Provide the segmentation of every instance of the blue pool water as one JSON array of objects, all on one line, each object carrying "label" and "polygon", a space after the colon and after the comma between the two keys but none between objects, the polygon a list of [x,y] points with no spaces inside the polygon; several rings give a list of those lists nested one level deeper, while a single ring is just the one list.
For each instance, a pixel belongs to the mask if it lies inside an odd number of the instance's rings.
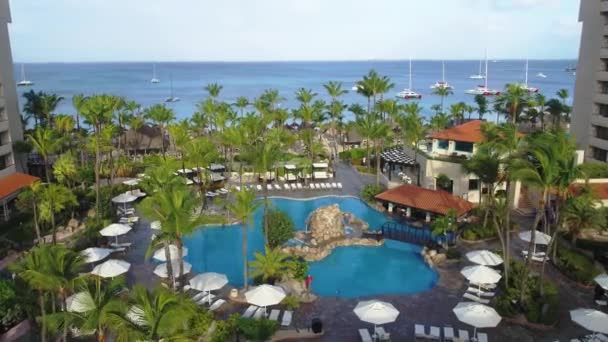
[{"label": "blue pool water", "polygon": [[[310,273],[314,279],[312,286],[315,293],[326,296],[355,297],[379,294],[401,294],[419,292],[431,288],[437,280],[437,274],[425,265],[418,253],[419,247],[407,244],[388,240],[384,247],[344,247],[336,249],[330,256],[319,262],[310,264]],[[241,224],[232,226],[211,226],[199,230],[185,240],[185,244],[189,249],[189,254],[185,259],[193,265],[193,272],[219,272],[227,275],[230,283],[236,286],[242,286],[243,282],[242,238],[243,230]],[[337,203],[343,211],[352,213],[367,222],[372,230],[376,230],[390,218],[368,206],[357,198],[328,196],[309,200],[299,200],[280,198],[270,198],[271,206],[288,213],[298,230],[304,230],[306,219],[316,208]],[[262,227],[263,208],[259,208],[254,215],[252,224],[247,231],[247,260],[253,260],[255,252],[263,252],[264,242]]]}]

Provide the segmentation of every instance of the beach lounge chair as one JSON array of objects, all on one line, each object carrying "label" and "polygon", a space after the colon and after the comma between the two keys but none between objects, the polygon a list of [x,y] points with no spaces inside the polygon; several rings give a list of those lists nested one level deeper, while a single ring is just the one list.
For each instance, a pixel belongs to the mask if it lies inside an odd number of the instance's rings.
[{"label": "beach lounge chair", "polygon": [[259,307],[256,311],[253,316],[254,319],[260,319],[266,316],[266,311],[264,307]]},{"label": "beach lounge chair", "polygon": [[600,306],[606,306],[608,305],[608,301],[606,300],[595,300],[595,303]]},{"label": "beach lounge chair", "polygon": [[214,311],[220,308],[226,301],[223,299],[219,299],[213,303],[210,307],[209,309],[210,311]]},{"label": "beach lounge chair", "polygon": [[309,186],[309,188],[314,190],[315,188],[315,184],[314,183],[310,183]]},{"label": "beach lounge chair", "polygon": [[338,189],[342,189],[342,183],[340,182],[337,183]]},{"label": "beach lounge chair", "polygon": [[381,341],[386,341],[390,340],[390,334],[385,331],[383,327],[377,327],[375,330],[375,336]]},{"label": "beach lounge chair", "polygon": [[458,341],[465,342],[471,341],[470,340],[469,334],[468,330],[459,330],[458,333]]},{"label": "beach lounge chair", "polygon": [[128,242],[124,243],[112,243],[111,242],[110,247],[115,248],[129,248],[132,244],[131,242]]},{"label": "beach lounge chair", "polygon": [[192,299],[194,302],[198,302],[201,299],[206,295],[206,292],[200,292],[196,294],[192,297]]},{"label": "beach lounge chair", "polygon": [[325,183],[319,183],[319,184],[321,188],[322,189],[326,189]]},{"label": "beach lounge chair", "polygon": [[285,183],[284,182],[284,186],[283,184],[285,190],[289,190],[288,191],[292,189],[290,188],[289,184]]},{"label": "beach lounge chair", "polygon": [[111,253],[124,252],[126,251],[126,248],[124,247],[120,247],[116,248],[113,248],[111,252]]},{"label": "beach lounge chair", "polygon": [[[544,252],[536,252],[532,254],[534,255],[533,256],[539,257],[543,257],[547,254]],[[527,256],[529,254],[528,250],[522,250],[522,256]]]},{"label": "beach lounge chair", "polygon": [[482,284],[473,282],[469,282],[470,286],[475,287],[480,287],[483,289],[488,290],[492,290],[496,288],[498,286],[495,284]]},{"label": "beach lounge chair", "polygon": [[480,297],[493,297],[495,296],[495,292],[487,292],[478,288],[470,287],[468,287],[466,291]]},{"label": "beach lounge chair", "polygon": [[371,342],[373,341],[368,329],[358,329],[359,333],[362,342]]},{"label": "beach lounge chair", "polygon": [[463,299],[464,298],[474,301],[478,303],[485,304],[487,304],[491,301],[488,299],[483,299],[474,295],[470,293],[466,293],[463,295]]},{"label": "beach lounge chair", "polygon": [[274,185],[273,183],[275,190],[281,190],[281,189],[280,185],[275,183]]},{"label": "beach lounge chair", "polygon": [[241,190],[240,186],[236,185],[235,187],[236,191],[240,192]]},{"label": "beach lounge chair", "polygon": [[337,189],[338,187],[337,188],[337,183],[333,182],[332,181],[331,186],[333,189]]},{"label": "beach lounge chair", "polygon": [[206,194],[207,197],[212,197],[210,198],[217,196],[217,194],[213,192],[208,191]]},{"label": "beach lounge chair", "polygon": [[426,330],[424,325],[419,324],[415,324],[415,337],[425,339],[430,337],[430,335],[427,335],[425,330]]},{"label": "beach lounge chair", "polygon": [[480,342],[488,342],[488,335],[485,333],[477,333],[477,341]]},{"label": "beach lounge chair", "polygon": [[257,183],[256,188],[258,191],[262,191],[263,189],[261,185],[259,183],[258,185]]},{"label": "beach lounge chair", "polygon": [[302,184],[301,183],[297,183],[296,185],[298,190],[302,190],[303,188]]},{"label": "beach lounge chair", "polygon": [[271,184],[267,184],[267,189],[268,191],[272,191],[273,189],[272,185]]},{"label": "beach lounge chair", "polygon": [[247,318],[251,318],[258,308],[258,307],[254,305],[250,305],[243,314],[242,317]]},{"label": "beach lounge chair", "polygon": [[443,327],[443,333],[445,342],[446,341],[453,341],[455,340],[454,329],[451,327]]},{"label": "beach lounge chair", "polygon": [[431,326],[430,328],[429,339],[441,340],[441,332],[439,327]]},{"label": "beach lounge chair", "polygon": [[330,183],[325,183],[325,185],[327,189],[331,189],[332,188]]},{"label": "beach lounge chair", "polygon": [[212,294],[206,294],[196,303],[199,305],[204,305],[208,304],[214,300],[216,296]]},{"label": "beach lounge chair", "polygon": [[273,309],[269,315],[268,319],[270,320],[277,321],[279,317],[280,313],[280,310],[274,309]]},{"label": "beach lounge chair", "polygon": [[297,187],[295,183],[292,183],[291,186],[291,190],[297,190]]},{"label": "beach lounge chair", "polygon": [[286,327],[290,326],[291,324],[292,319],[293,311],[284,311],[281,323],[281,326]]}]

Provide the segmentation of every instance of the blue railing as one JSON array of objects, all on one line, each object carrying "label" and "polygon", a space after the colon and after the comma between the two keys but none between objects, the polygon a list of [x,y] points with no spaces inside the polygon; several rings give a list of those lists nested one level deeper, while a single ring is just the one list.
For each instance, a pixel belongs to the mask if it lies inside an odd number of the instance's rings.
[{"label": "blue railing", "polygon": [[433,236],[431,230],[425,227],[416,228],[406,224],[388,221],[383,224],[380,229],[383,238],[421,245],[424,245],[430,242],[441,244],[447,241],[450,244],[454,243],[456,238],[456,234],[451,232],[445,235],[439,235]]}]

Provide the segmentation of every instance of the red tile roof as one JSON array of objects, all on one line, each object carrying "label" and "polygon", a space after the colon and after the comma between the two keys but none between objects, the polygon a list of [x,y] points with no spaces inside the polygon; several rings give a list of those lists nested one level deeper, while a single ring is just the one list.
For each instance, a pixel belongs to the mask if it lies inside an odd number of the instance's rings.
[{"label": "red tile roof", "polygon": [[479,143],[483,141],[484,137],[482,133],[480,128],[483,121],[481,120],[474,120],[431,134],[430,137],[434,139],[450,140],[457,141],[475,143]]},{"label": "red tile roof", "polygon": [[40,180],[39,178],[26,174],[16,172],[10,175],[0,179],[0,200],[15,192],[35,182]]},{"label": "red tile roof", "polygon": [[473,204],[461,198],[454,196],[447,192],[440,190],[432,190],[412,185],[403,185],[378,194],[375,198],[379,200],[390,202],[408,207],[415,208],[442,215],[447,215],[449,209],[455,209],[459,217],[473,209]]},{"label": "red tile roof", "polygon": [[[588,183],[588,186],[591,188],[592,193],[596,195],[600,200],[608,200],[608,183]],[[577,196],[581,194],[581,190],[586,184],[580,183],[570,185],[569,190],[573,196]]]}]

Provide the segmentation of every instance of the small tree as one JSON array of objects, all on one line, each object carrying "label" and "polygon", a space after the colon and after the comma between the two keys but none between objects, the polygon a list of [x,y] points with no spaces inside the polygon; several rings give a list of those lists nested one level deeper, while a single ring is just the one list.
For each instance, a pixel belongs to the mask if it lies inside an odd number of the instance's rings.
[{"label": "small tree", "polygon": [[453,209],[449,209],[446,216],[440,217],[435,220],[431,225],[432,231],[432,236],[443,235],[444,237],[444,247],[447,251],[449,249],[449,245],[447,241],[447,235],[449,232],[453,232],[457,229],[456,218],[456,211]]},{"label": "small tree", "polygon": [[294,236],[295,226],[293,222],[285,212],[277,210],[269,210],[267,215],[268,225],[268,243],[271,248],[275,248],[280,246]]}]

